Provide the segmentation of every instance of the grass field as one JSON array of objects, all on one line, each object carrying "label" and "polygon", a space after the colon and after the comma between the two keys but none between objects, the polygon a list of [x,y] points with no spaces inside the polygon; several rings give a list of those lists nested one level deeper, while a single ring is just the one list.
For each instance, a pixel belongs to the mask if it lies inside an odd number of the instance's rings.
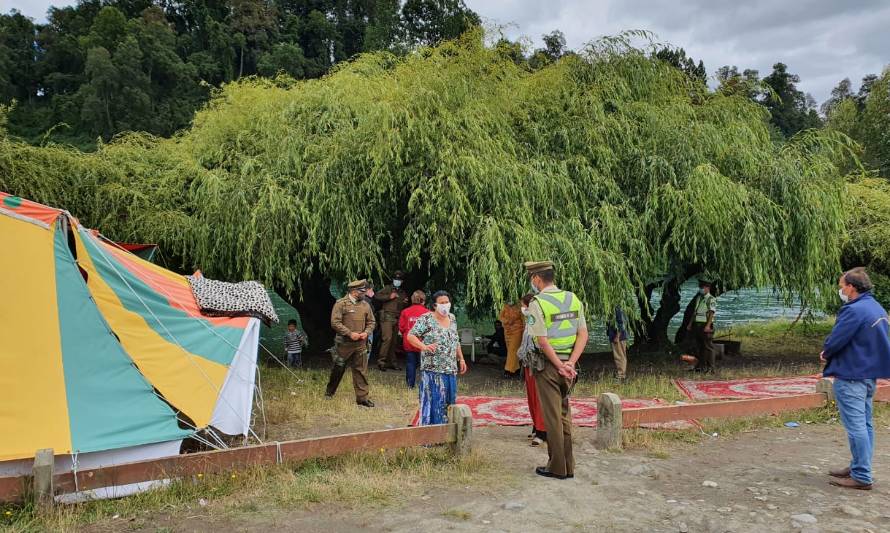
[{"label": "grass field", "polygon": [[[450,458],[442,447],[382,451],[254,470],[229,475],[176,481],[167,488],[115,501],[100,501],[62,507],[43,517],[28,507],[5,507],[0,514],[0,525],[11,531],[69,531],[114,517],[129,517],[138,525],[157,512],[172,514],[203,508],[215,513],[260,511],[267,508],[288,508],[324,502],[347,506],[384,506],[404,494],[439,484],[461,485],[510,483],[510,477],[500,465],[500,458],[488,455],[481,449],[462,461]],[[379,407],[370,409],[356,407],[348,372],[334,400],[323,398],[330,362],[316,358],[303,370],[293,371],[276,366],[261,368],[264,414],[258,408],[253,428],[264,441],[285,440],[406,426],[417,408],[416,392],[404,386],[404,372],[371,372],[371,397]],[[789,323],[754,324],[733,332],[733,339],[742,341],[742,357],[725,357],[713,379],[811,374],[819,371],[818,352],[831,322],[798,325],[789,331]],[[689,376],[688,368],[663,354],[629,355],[629,380],[620,383],[612,378],[611,354],[589,354],[582,359],[582,377],[573,394],[577,397],[594,397],[607,390],[626,398],[660,398],[670,401],[685,399],[671,382],[677,377]],[[828,408],[776,417],[761,417],[732,420],[703,420],[701,431],[626,430],[624,440],[627,448],[642,448],[655,457],[669,456],[679,446],[697,443],[713,434],[728,435],[759,427],[779,425],[788,418],[804,423],[826,422],[837,416],[832,408]],[[524,396],[522,381],[503,379],[500,366],[477,364],[459,380],[460,395]],[[890,409],[881,406],[875,411],[881,420],[890,419]]]}]

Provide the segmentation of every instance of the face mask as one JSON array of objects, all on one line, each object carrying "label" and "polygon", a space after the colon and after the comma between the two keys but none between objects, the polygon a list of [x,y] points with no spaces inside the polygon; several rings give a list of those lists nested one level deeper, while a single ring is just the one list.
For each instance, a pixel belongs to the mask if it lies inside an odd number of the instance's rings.
[{"label": "face mask", "polygon": [[527,316],[529,312],[529,311],[527,307],[523,307],[521,310],[522,314]]},{"label": "face mask", "polygon": [[531,291],[532,293],[537,294],[540,292],[538,288],[532,283],[530,281],[530,285]]},{"label": "face mask", "polygon": [[397,280],[393,280],[393,285],[395,288],[399,288],[402,284],[402,280],[401,280],[395,279]]},{"label": "face mask", "polygon": [[698,291],[699,296],[700,295],[704,295],[705,294],[705,290],[702,288],[701,287]]},{"label": "face mask", "polygon": [[444,316],[448,315],[451,307],[451,303],[438,303],[440,304],[436,304],[436,309],[438,313]]},{"label": "face mask", "polygon": [[849,297],[843,292],[843,289],[839,289],[838,292],[839,296],[842,301],[842,302],[846,303],[849,301]]}]

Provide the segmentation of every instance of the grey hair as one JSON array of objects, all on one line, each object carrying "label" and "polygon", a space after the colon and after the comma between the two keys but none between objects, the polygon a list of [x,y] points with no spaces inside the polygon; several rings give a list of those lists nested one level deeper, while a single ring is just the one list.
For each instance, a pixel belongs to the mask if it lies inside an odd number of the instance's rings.
[{"label": "grey hair", "polygon": [[872,290],[874,286],[864,267],[856,267],[845,272],[842,277],[845,283],[852,286],[860,293],[866,292]]}]

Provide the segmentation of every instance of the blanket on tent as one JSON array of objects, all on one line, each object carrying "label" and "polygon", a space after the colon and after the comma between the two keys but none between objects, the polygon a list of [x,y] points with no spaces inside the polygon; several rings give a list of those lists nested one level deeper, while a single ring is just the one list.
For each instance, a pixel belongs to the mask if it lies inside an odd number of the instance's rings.
[{"label": "blanket on tent", "polygon": [[205,278],[199,271],[193,275],[186,277],[201,313],[206,316],[225,317],[247,316],[259,318],[268,326],[279,321],[276,311],[264,287],[256,281],[248,281],[236,283],[231,283]]},{"label": "blanket on tent", "polygon": [[[532,421],[528,409],[527,398],[520,397],[458,396],[456,403],[467,405],[471,410],[475,426],[493,425],[512,426],[531,425]],[[573,425],[584,427],[597,427],[597,400],[593,398],[572,398],[570,401]],[[657,424],[645,424],[641,426],[650,429],[689,429],[698,427],[695,421],[691,420],[680,421]],[[667,405],[665,401],[658,399],[622,399],[622,407],[626,409],[633,408]],[[417,425],[419,412],[415,414],[411,422],[412,427]]]}]

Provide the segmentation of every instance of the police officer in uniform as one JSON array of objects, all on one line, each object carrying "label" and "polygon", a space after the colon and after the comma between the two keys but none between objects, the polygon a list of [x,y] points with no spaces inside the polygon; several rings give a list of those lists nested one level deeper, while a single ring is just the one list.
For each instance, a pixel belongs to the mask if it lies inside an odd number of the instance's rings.
[{"label": "police officer in uniform", "polygon": [[357,405],[374,408],[373,402],[368,399],[369,389],[368,385],[366,356],[368,347],[368,337],[374,330],[376,321],[371,307],[363,298],[368,288],[368,281],[359,279],[348,284],[347,295],[336,302],[332,310],[331,319],[331,326],[336,333],[335,347],[332,353],[334,363],[326,390],[326,397],[333,397],[346,370],[347,364],[352,370],[352,378]]},{"label": "police officer in uniform", "polygon": [[398,323],[401,313],[409,304],[408,294],[403,287],[404,273],[397,270],[394,275],[392,284],[387,285],[377,292],[374,297],[381,305],[380,318],[380,326],[381,342],[377,356],[377,365],[379,370],[384,371],[388,369],[401,370],[396,364],[395,354],[397,342]]},{"label": "police officer in uniform", "polygon": [[554,265],[551,261],[525,262],[533,291],[537,294],[528,307],[527,323],[529,334],[534,340],[535,356],[531,366],[534,376],[546,429],[549,461],[546,466],[536,468],[535,473],[541,476],[559,479],[574,478],[574,461],[572,445],[572,424],[569,397],[572,386],[577,376],[576,365],[587,343],[588,335],[582,302],[573,293],[559,289],[554,283]]}]

